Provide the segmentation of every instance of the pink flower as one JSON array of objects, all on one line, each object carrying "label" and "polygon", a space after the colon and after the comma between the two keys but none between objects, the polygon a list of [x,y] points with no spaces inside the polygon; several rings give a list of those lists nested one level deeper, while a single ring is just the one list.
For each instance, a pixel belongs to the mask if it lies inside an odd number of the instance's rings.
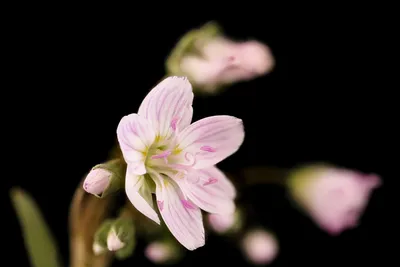
[{"label": "pink flower", "polygon": [[145,251],[145,255],[148,259],[154,263],[159,264],[165,263],[171,260],[177,256],[178,255],[174,255],[177,253],[171,244],[166,243],[162,242],[152,242],[146,247]]},{"label": "pink flower", "polygon": [[366,175],[355,171],[325,166],[313,166],[301,169],[293,174],[292,178],[289,181],[289,187],[293,197],[311,216],[321,228],[333,235],[339,234],[343,231],[350,228],[356,227],[360,218],[366,207],[372,191],[379,186],[381,182],[380,177],[374,174]]},{"label": "pink flower", "polygon": [[232,212],[234,213],[224,214],[208,214],[207,218],[208,222],[214,232],[221,234],[228,232],[237,226],[239,220],[239,216],[238,212]]},{"label": "pink flower", "polygon": [[118,126],[117,135],[124,158],[127,163],[127,169],[125,186],[128,198],[137,209],[156,223],[160,224],[160,220],[153,206],[152,193],[156,194],[157,206],[166,225],[178,241],[190,251],[204,245],[204,228],[200,209],[213,213],[231,213],[235,208],[234,200],[235,194],[235,188],[223,173],[214,165],[237,151],[244,140],[244,132],[242,120],[227,115],[208,117],[191,124],[193,110],[192,108],[193,94],[191,85],[186,78],[176,77],[168,77],[151,90],[142,103],[137,114],[131,114],[122,118]]},{"label": "pink flower", "polygon": [[274,236],[270,233],[266,231],[262,230],[253,230],[247,233],[246,233],[242,241],[242,248],[248,260],[254,264],[261,265],[268,264],[272,262],[275,258],[279,250],[278,242]]},{"label": "pink flower", "polygon": [[270,72],[275,64],[274,59],[270,50],[267,46],[254,40],[243,42],[235,42],[223,37],[216,37],[204,43],[200,41],[197,46],[202,56],[193,55],[189,54],[181,58],[180,67],[181,71],[187,75],[193,83],[207,91],[215,91],[219,86],[241,81],[247,81]]}]

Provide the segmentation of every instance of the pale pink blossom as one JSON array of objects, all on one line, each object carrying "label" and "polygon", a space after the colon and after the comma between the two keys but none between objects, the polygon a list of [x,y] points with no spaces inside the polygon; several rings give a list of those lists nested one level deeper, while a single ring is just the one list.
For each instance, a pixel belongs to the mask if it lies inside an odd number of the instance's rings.
[{"label": "pale pink blossom", "polygon": [[230,213],[228,214],[208,214],[207,218],[210,226],[213,231],[220,234],[225,233],[233,228],[237,222],[237,214],[235,213]]},{"label": "pale pink blossom", "polygon": [[189,54],[181,58],[180,67],[182,73],[185,73],[196,86],[211,92],[217,89],[219,86],[241,81],[247,81],[265,74],[271,71],[275,64],[275,60],[269,47],[264,44],[254,40],[243,42],[235,42],[224,37],[216,37],[204,42],[198,42],[197,47],[200,52],[201,56]]},{"label": "pale pink blossom", "polygon": [[356,227],[367,205],[373,190],[377,188],[381,182],[380,177],[373,174],[367,175],[351,170],[322,166],[320,167],[312,167],[294,174],[289,184],[291,189],[291,193],[300,206],[304,208],[321,228],[333,235],[339,234],[345,230]]},{"label": "pale pink blossom", "polygon": [[85,179],[84,184],[83,182],[83,187],[85,191],[94,195],[99,195],[103,193],[103,192],[109,185],[112,174],[107,170],[101,168],[97,168],[92,170],[91,170]]},{"label": "pale pink blossom", "polygon": [[204,245],[204,228],[200,208],[211,213],[231,213],[235,208],[235,189],[222,171],[215,167],[217,163],[236,152],[244,141],[244,132],[242,120],[231,116],[213,116],[202,119],[191,124],[193,111],[192,106],[193,97],[192,86],[186,78],[178,77],[169,77],[158,84],[144,99],[137,114],[133,114],[123,117],[118,125],[117,134],[119,142],[127,167],[125,187],[128,198],[137,209],[156,223],[160,224],[160,220],[153,204],[152,193],[156,195],[157,207],[166,225],[178,241],[188,249],[192,250]]},{"label": "pale pink blossom", "polygon": [[148,259],[154,263],[159,264],[165,263],[169,261],[175,257],[175,255],[176,251],[174,250],[170,244],[163,242],[152,242],[146,247],[145,251],[145,255]]},{"label": "pale pink blossom", "polygon": [[242,241],[242,248],[244,253],[248,260],[254,264],[258,265],[262,265],[271,263],[276,257],[278,253],[279,249],[278,242],[273,234],[261,229],[252,230],[246,233]]}]

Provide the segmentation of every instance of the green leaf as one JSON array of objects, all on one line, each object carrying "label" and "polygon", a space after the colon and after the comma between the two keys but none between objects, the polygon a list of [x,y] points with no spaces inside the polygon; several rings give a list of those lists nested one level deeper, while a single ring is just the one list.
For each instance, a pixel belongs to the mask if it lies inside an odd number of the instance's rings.
[{"label": "green leaf", "polygon": [[16,211],[22,231],[26,248],[28,252],[32,266],[35,267],[62,267],[60,260],[56,242],[53,237],[51,232],[42,215],[39,208],[32,197],[22,189],[13,188],[10,193],[12,202]]}]

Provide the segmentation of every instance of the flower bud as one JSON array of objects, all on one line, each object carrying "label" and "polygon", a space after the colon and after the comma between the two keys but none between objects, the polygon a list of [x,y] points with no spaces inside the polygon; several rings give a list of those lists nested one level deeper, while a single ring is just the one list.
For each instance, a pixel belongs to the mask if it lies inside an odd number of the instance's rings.
[{"label": "flower bud", "polygon": [[112,229],[109,233],[107,239],[107,246],[110,251],[116,251],[124,247],[125,245],[125,243],[120,240],[116,233],[115,229]]},{"label": "flower bud", "polygon": [[187,76],[195,88],[204,93],[215,93],[217,89],[236,82],[247,81],[265,74],[271,71],[275,64],[274,58],[268,46],[254,40],[237,42],[229,39],[224,36],[219,26],[215,23],[208,23],[202,27],[191,31],[184,36],[177,45],[167,60],[166,64],[168,73],[172,75]]},{"label": "flower bud", "polygon": [[118,159],[94,166],[87,176],[83,184],[84,190],[89,193],[101,198],[106,196],[119,190],[123,185],[123,178],[124,172],[126,167],[121,160]]},{"label": "flower bud", "polygon": [[338,235],[343,231],[357,226],[359,220],[367,205],[373,190],[381,184],[381,180],[379,176],[372,174],[367,175],[356,171],[338,168],[326,165],[316,164],[317,165],[308,166],[292,171],[288,181],[288,185],[289,191],[292,197],[303,210],[307,212],[320,227],[332,235]]},{"label": "flower bud", "polygon": [[101,225],[97,231],[95,232],[93,245],[92,246],[93,252],[95,255],[99,255],[106,251],[107,247],[107,237],[112,225],[112,220],[105,220]]},{"label": "flower bud", "polygon": [[156,241],[151,243],[146,247],[145,252],[145,256],[151,261],[156,264],[165,264],[175,262],[178,258],[179,260],[180,251],[176,248],[172,242],[164,241]]},{"label": "flower bud", "polygon": [[134,248],[136,244],[135,235],[135,231],[133,221],[131,218],[127,218],[123,217],[116,220],[113,223],[107,237],[107,246],[108,250],[116,252],[116,257],[119,259],[124,259],[130,256],[133,252]]},{"label": "flower bud", "polygon": [[253,230],[246,233],[242,241],[242,249],[247,259],[254,264],[259,265],[269,264],[274,260],[278,253],[279,249],[278,242],[273,234],[261,229]]},{"label": "flower bud", "polygon": [[88,175],[87,176],[84,182],[83,187],[85,191],[94,195],[101,195],[109,185],[111,179],[112,173],[104,169],[98,168],[96,169],[92,169]]}]

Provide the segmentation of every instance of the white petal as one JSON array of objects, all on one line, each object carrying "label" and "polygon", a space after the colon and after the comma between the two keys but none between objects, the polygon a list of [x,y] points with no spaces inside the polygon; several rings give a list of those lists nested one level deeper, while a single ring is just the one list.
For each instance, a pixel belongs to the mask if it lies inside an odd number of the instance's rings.
[{"label": "white petal", "polygon": [[144,164],[146,154],[148,149],[155,140],[155,133],[150,123],[145,119],[141,117],[137,114],[132,114],[123,117],[120,122],[117,129],[117,135],[120,147],[125,160],[130,166],[132,172],[138,175],[146,173],[146,170]]},{"label": "white petal", "polygon": [[151,187],[148,183],[147,178],[142,175],[135,175],[129,172],[129,165],[127,169],[125,187],[126,193],[128,198],[135,208],[143,214],[158,224],[160,224],[160,220],[153,206],[153,201],[151,193]]},{"label": "white petal", "polygon": [[208,167],[210,168],[199,170],[193,170],[184,178],[177,178],[176,180],[185,195],[195,204],[204,210],[211,213],[228,214],[233,213],[235,209],[235,204],[233,200],[235,196],[235,189],[233,185],[221,171],[215,167]]},{"label": "white petal", "polygon": [[175,238],[185,247],[189,250],[197,249],[205,244],[205,236],[201,210],[189,200],[185,198],[177,185],[170,179],[167,178],[163,179],[158,184],[157,182],[156,193],[157,201],[161,215],[165,223]]},{"label": "white petal", "polygon": [[178,141],[179,149],[183,150],[182,155],[186,156],[190,155],[195,158],[196,162],[193,168],[200,169],[212,166],[236,152],[244,141],[244,130],[242,120],[231,116],[224,116],[214,116],[205,118],[201,120],[197,121],[186,128],[178,135]]},{"label": "white petal", "polygon": [[192,109],[193,96],[192,87],[188,80],[183,77],[174,77],[176,76],[166,78],[150,91],[143,101],[139,109],[138,114],[151,122],[158,135],[162,138],[169,138],[172,134],[185,128],[190,124],[192,117],[193,110]]}]

